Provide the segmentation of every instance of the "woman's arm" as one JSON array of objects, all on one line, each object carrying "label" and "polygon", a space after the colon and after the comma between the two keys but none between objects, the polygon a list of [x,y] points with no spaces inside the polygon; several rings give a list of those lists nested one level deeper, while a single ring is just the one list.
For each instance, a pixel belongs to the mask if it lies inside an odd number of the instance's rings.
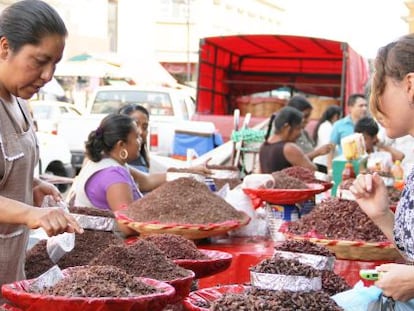
[{"label": "woman's arm", "polygon": [[42,227],[49,236],[59,234],[65,232],[73,232],[82,233],[83,229],[78,224],[74,218],[69,214],[65,212],[60,208],[38,208],[13,200],[0,196],[0,223],[21,224],[25,225],[31,229],[36,229]]},{"label": "woman's arm", "polygon": [[[132,192],[131,187],[128,183],[114,183],[107,188],[106,197],[107,202],[109,206],[113,212],[119,211],[125,208],[131,204],[134,201]],[[118,222],[118,228],[126,237],[128,236],[137,235],[137,232],[133,230],[126,225]]]},{"label": "woman's arm", "polygon": [[303,152],[295,143],[285,143],[283,151],[285,156],[289,163],[293,166],[299,166],[307,168],[312,170],[316,170],[316,166]]},{"label": "woman's arm", "polygon": [[136,183],[138,183],[140,191],[143,192],[148,192],[153,190],[158,187],[162,184],[166,182],[166,173],[156,173],[148,174],[140,171],[132,167],[129,167],[129,171]]},{"label": "woman's arm", "polygon": [[327,154],[331,152],[332,146],[331,144],[327,144],[320,146],[316,148],[310,152],[305,155],[311,160],[313,160],[315,157],[320,156]]}]

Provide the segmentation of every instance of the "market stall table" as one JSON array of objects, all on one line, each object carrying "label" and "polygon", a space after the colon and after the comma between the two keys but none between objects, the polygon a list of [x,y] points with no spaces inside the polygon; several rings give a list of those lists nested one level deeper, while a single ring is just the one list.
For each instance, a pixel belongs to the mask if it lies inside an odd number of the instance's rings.
[{"label": "market stall table", "polygon": [[[219,285],[234,284],[240,284],[249,283],[250,277],[249,268],[257,264],[261,261],[272,256],[274,252],[274,247],[275,243],[272,239],[263,237],[222,237],[218,238],[210,238],[208,242],[204,241],[199,243],[198,247],[204,249],[217,250],[227,252],[233,255],[232,263],[228,269],[222,272],[209,277],[203,278],[199,280],[199,288],[207,288]],[[388,261],[363,261],[336,259],[333,271],[341,276],[352,286],[360,280],[359,271],[362,269],[372,269],[379,265]],[[363,281],[367,286],[374,283],[371,281]]]}]

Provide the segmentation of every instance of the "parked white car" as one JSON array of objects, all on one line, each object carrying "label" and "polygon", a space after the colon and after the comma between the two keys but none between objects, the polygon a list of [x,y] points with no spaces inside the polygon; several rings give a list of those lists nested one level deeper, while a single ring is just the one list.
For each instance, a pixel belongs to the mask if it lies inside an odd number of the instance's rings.
[{"label": "parked white car", "polygon": [[119,109],[129,104],[138,104],[146,107],[150,114],[150,129],[149,133],[150,137],[149,141],[151,150],[164,155],[170,155],[173,150],[173,142],[176,129],[187,129],[197,130],[201,132],[207,128],[209,132],[214,132],[215,128],[213,122],[195,121],[190,121],[195,111],[195,102],[190,93],[186,90],[163,87],[146,87],[118,85],[98,87],[91,97],[85,112],[79,117],[63,117],[59,123],[58,128],[58,132],[68,142],[72,155],[72,163],[77,170],[82,166],[84,154],[84,144],[87,139],[88,135],[92,130],[96,129],[102,119],[110,113],[117,113]]},{"label": "parked white car", "polygon": [[44,132],[53,134],[57,134],[58,124],[62,118],[66,116],[73,117],[79,117],[82,113],[77,109],[72,104],[64,102],[51,100],[34,100],[29,102],[33,115],[33,116],[37,123],[37,127],[39,132]]},{"label": "parked white car", "polygon": [[[39,143],[39,162],[35,170],[34,175],[37,177],[44,175],[52,175],[73,178],[75,175],[75,171],[71,163],[71,153],[68,145],[64,139],[58,135],[54,135],[47,133],[37,132],[37,136]],[[58,189],[62,192],[66,191],[68,187],[68,184],[57,184]]]}]

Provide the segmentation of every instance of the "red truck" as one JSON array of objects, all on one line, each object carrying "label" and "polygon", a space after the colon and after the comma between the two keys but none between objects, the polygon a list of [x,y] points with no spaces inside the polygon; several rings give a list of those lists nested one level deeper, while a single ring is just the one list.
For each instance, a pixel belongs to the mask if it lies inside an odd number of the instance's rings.
[{"label": "red truck", "polygon": [[[342,42],[311,37],[280,35],[236,35],[232,36],[207,37],[200,40],[198,77],[196,103],[196,114],[192,119],[214,122],[226,142],[230,137],[233,126],[233,111],[238,108],[243,112],[241,99],[254,93],[267,92],[281,88],[286,88],[292,92],[301,92],[315,96],[326,96],[334,99],[346,110],[345,100],[351,93],[364,93],[366,84],[368,80],[368,68],[366,60],[355,52],[346,42]],[[280,108],[280,103],[274,102],[261,103],[270,109],[261,111],[260,117],[252,117],[250,125],[254,125],[271,115],[273,109]]]}]

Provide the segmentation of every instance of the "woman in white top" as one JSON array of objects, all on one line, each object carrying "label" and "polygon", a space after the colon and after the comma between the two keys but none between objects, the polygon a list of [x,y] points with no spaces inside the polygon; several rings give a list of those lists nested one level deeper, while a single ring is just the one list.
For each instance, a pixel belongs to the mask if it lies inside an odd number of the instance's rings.
[{"label": "woman in white top", "polygon": [[[332,129],[333,123],[339,119],[341,114],[341,107],[334,105],[330,105],[325,111],[321,117],[316,127],[315,128],[313,138],[316,144],[316,148],[323,145],[330,143],[330,137]],[[327,155],[322,155],[314,158],[313,161],[317,166],[319,172],[327,173]]]}]

